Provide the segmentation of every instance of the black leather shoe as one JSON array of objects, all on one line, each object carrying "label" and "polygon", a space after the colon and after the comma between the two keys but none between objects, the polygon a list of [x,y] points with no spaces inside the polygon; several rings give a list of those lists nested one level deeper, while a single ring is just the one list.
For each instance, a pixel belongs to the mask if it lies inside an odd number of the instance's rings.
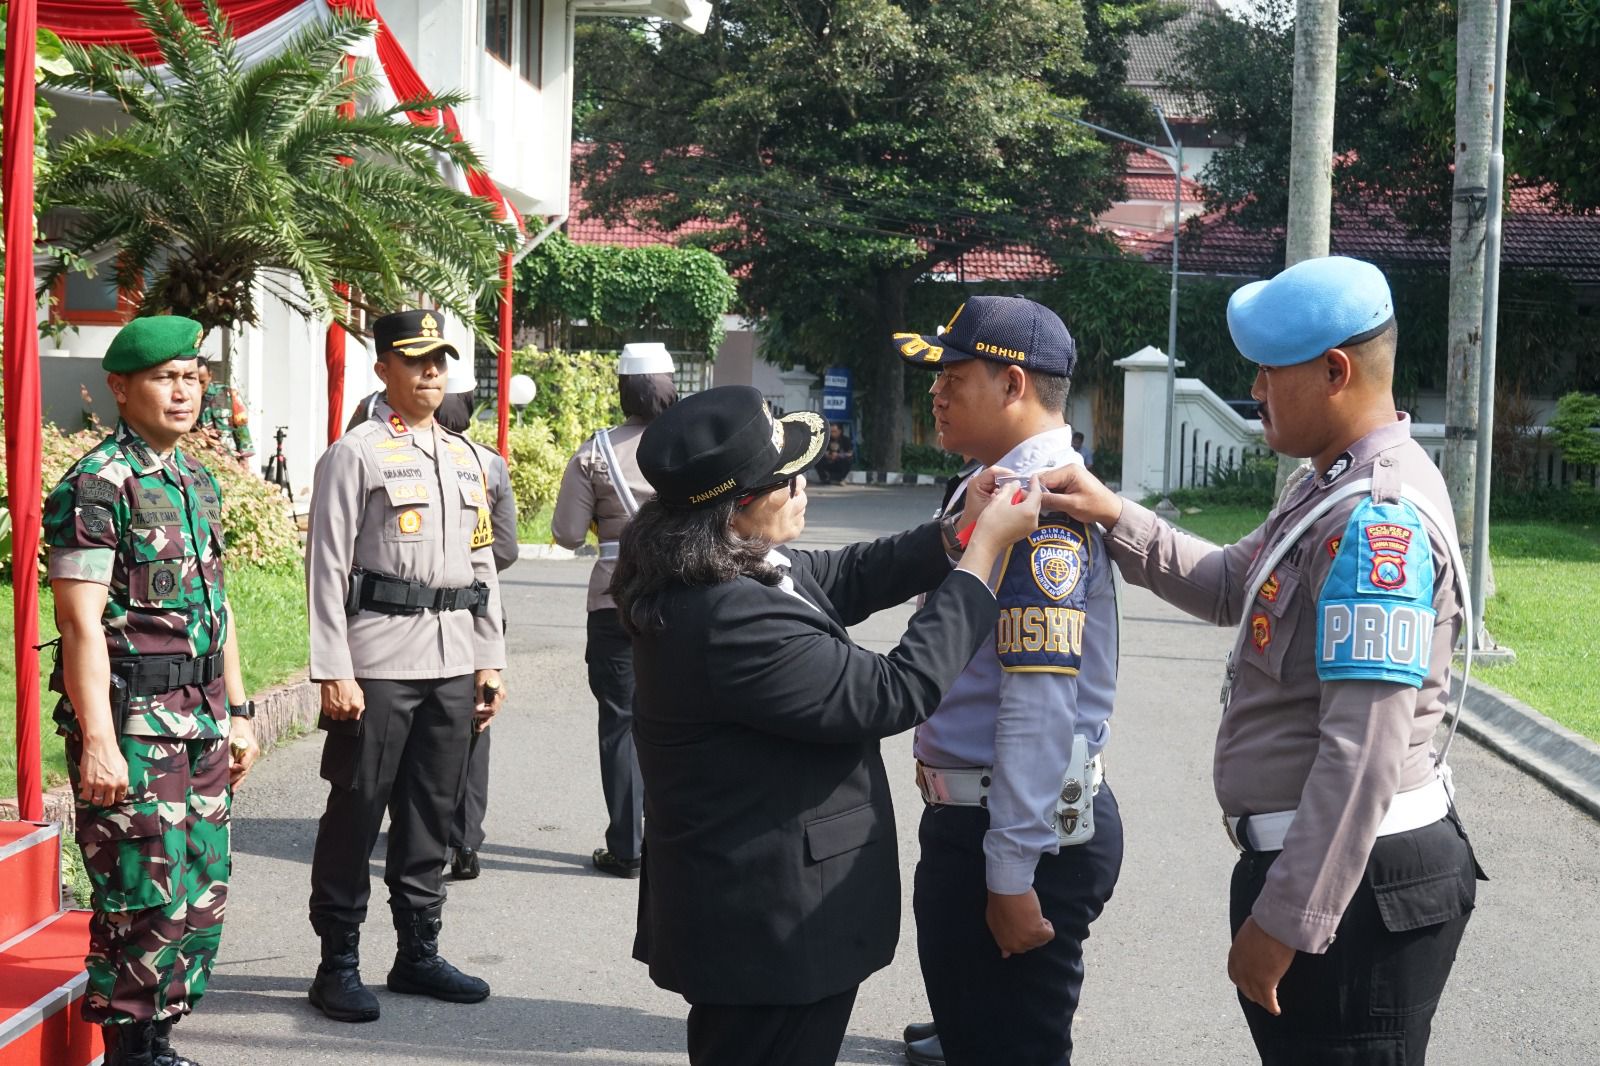
[{"label": "black leather shoe", "polygon": [[177,1019],[168,1019],[155,1022],[152,1043],[152,1066],[202,1066],[197,1062],[189,1058],[176,1050],[171,1044],[171,1031]]},{"label": "black leather shoe", "polygon": [[320,933],[322,955],[316,976],[308,992],[309,1001],[331,1020],[355,1023],[370,1022],[379,1019],[380,1009],[376,996],[362,983],[359,971],[359,926],[340,923],[330,923]]},{"label": "black leather shoe", "polygon": [[479,878],[481,871],[479,857],[475,849],[462,847],[455,849],[451,865],[451,876],[453,880],[469,880]]},{"label": "black leather shoe", "polygon": [[910,1066],[945,1066],[945,1059],[938,1035],[936,1034],[906,1044],[906,1058]]},{"label": "black leather shoe", "polygon": [[903,1031],[903,1039],[905,1043],[910,1044],[927,1038],[936,1035],[938,1029],[933,1021],[908,1024]]},{"label": "black leather shoe", "polygon": [[425,909],[393,912],[399,943],[394,966],[388,974],[387,983],[389,990],[400,994],[423,995],[449,1002],[474,1003],[487,999],[491,988],[484,980],[464,974],[437,954],[438,936],[442,923],[442,903]]},{"label": "black leather shoe", "polygon": [[154,1026],[149,1021],[123,1024],[109,1024],[101,1027],[105,1049],[103,1061],[104,1066],[154,1066],[153,1048],[154,1036]]},{"label": "black leather shoe", "polygon": [[620,859],[606,848],[599,848],[592,853],[592,865],[598,870],[621,878],[635,879],[640,876],[642,861],[637,858],[629,860]]}]

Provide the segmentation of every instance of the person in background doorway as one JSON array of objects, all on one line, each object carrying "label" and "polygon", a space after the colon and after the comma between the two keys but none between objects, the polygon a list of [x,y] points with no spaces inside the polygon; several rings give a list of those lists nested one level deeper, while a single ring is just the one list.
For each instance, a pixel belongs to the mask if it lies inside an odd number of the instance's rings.
[{"label": "person in background doorway", "polygon": [[598,535],[600,554],[589,579],[586,659],[590,689],[598,703],[601,782],[609,817],[604,846],[593,851],[592,862],[597,870],[627,879],[639,876],[643,810],[643,790],[633,736],[634,677],[631,639],[619,623],[615,603],[607,591],[617,562],[620,535],[639,508],[656,494],[639,470],[636,454],[640,437],[649,423],[678,400],[673,380],[675,366],[665,346],[656,342],[625,345],[617,366],[619,393],[624,422],[596,433],[582,445],[566,466],[551,524],[554,541],[572,550],[582,545],[591,529]]}]

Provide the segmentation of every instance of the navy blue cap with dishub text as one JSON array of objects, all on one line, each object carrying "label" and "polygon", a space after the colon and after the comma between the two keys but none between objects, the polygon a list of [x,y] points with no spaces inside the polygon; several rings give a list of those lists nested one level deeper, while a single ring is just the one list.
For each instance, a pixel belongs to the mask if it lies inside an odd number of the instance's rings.
[{"label": "navy blue cap with dishub text", "polygon": [[892,341],[905,363],[934,371],[949,363],[980,358],[1052,376],[1071,377],[1076,365],[1075,342],[1059,317],[1048,307],[1020,296],[974,296],[967,300],[938,334],[895,333]]}]

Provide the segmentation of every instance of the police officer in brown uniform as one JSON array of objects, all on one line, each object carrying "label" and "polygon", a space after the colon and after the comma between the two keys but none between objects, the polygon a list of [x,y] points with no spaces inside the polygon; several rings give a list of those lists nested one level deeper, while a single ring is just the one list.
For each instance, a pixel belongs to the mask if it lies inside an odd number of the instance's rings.
[{"label": "police officer in brown uniform", "polygon": [[437,425],[433,416],[444,396],[446,359],[460,356],[442,336],[437,312],[411,311],[387,315],[374,322],[378,375],[387,388],[372,417],[330,447],[316,467],[307,553],[311,630],[311,676],[321,684],[321,727],[327,731],[321,770],[331,789],[313,852],[310,921],[321,939],[322,961],[308,995],[317,1007],[336,1020],[369,1021],[378,1017],[378,1000],[360,983],[358,945],[369,893],[368,863],[387,807],[391,815],[385,873],[400,948],[386,983],[391,991],[473,1003],[488,996],[489,985],[456,969],[438,955],[448,828],[461,788],[473,722],[491,719],[504,699],[499,677],[505,658],[486,474],[469,441]]},{"label": "police officer in brown uniform", "polygon": [[672,376],[676,368],[666,347],[658,342],[625,344],[617,365],[619,400],[625,419],[621,425],[598,431],[579,448],[566,465],[551,523],[553,540],[566,548],[579,548],[592,528],[599,538],[599,555],[588,584],[585,658],[590,688],[598,703],[598,739],[602,788],[608,812],[605,846],[592,852],[592,865],[601,872],[628,879],[640,876],[643,827],[643,786],[633,736],[634,675],[632,639],[619,621],[616,605],[608,590],[616,567],[621,533],[642,505],[655,498],[655,491],[640,471],[636,455],[641,436],[654,419],[678,400]]},{"label": "police officer in brown uniform", "polygon": [[1261,404],[1266,442],[1277,451],[1310,459],[1260,529],[1222,549],[1177,531],[1140,505],[1117,498],[1080,466],[1046,474],[1047,502],[1108,528],[1107,549],[1125,577],[1200,618],[1240,630],[1229,665],[1214,761],[1214,788],[1240,856],[1232,880],[1230,972],[1263,1063],[1299,1066],[1414,1066],[1424,1062],[1434,1012],[1474,904],[1478,867],[1454,806],[1444,754],[1432,746],[1449,698],[1451,650],[1471,614],[1448,494],[1442,477],[1394,408],[1392,382],[1397,333],[1388,283],[1372,264],[1333,256],[1304,262],[1234,293],[1227,312],[1235,345],[1260,368],[1252,394]]}]

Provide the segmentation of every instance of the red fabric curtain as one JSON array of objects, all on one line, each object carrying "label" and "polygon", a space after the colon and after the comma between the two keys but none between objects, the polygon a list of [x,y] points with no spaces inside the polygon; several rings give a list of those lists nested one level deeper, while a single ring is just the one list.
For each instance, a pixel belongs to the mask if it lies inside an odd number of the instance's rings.
[{"label": "red fabric curtain", "polygon": [[39,589],[36,568],[41,531],[42,424],[33,260],[34,232],[34,84],[36,17],[34,0],[11,0],[8,14],[4,82],[4,109],[0,121],[4,157],[0,159],[0,194],[4,201],[5,263],[3,356],[4,410],[8,495],[13,534],[12,575],[13,582],[17,795],[19,815],[24,820],[43,820],[40,756],[38,658],[37,650]]},{"label": "red fabric curtain", "polygon": [[[120,46],[144,61],[159,61],[160,53],[131,8],[116,0],[38,0],[38,21],[61,37],[85,45]],[[227,0],[221,5],[236,35],[248,34],[299,6],[300,0]],[[205,13],[202,0],[179,0],[191,19],[204,23]]]}]

